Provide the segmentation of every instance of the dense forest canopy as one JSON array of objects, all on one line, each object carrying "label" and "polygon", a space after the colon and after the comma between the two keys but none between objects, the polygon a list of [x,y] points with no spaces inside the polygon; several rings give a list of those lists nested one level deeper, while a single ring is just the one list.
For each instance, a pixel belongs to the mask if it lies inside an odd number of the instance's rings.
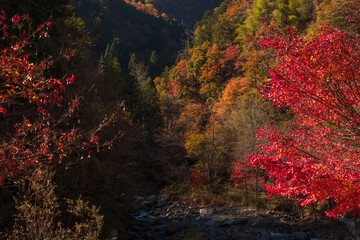
[{"label": "dense forest canopy", "polygon": [[359,215],[360,189],[359,134],[360,4],[360,0],[236,0],[214,1],[190,0],[177,1],[163,0],[58,0],[36,1],[2,0],[0,4],[0,224],[1,238],[16,239],[108,239],[113,228],[131,239],[128,229],[133,224],[133,195],[160,192],[169,201],[200,205],[236,205],[274,210],[288,207],[300,211],[309,208],[329,217]]},{"label": "dense forest canopy", "polygon": [[148,64],[153,51],[155,51],[158,57],[156,69],[157,73],[161,69],[174,63],[175,59],[183,44],[184,34],[184,28],[179,24],[168,19],[160,18],[142,11],[137,10],[137,8],[123,1],[112,0],[102,1],[90,1],[74,0],[73,4],[77,10],[80,18],[84,20],[86,26],[94,42],[94,51],[98,59],[105,51],[107,46],[115,42],[115,46],[113,50],[113,56],[118,58],[120,64],[123,70],[127,70],[128,63],[130,59],[131,54],[134,53],[138,59]]},{"label": "dense forest canopy", "polygon": [[145,0],[145,3],[151,3],[155,8],[180,22],[184,23],[188,28],[192,28],[197,21],[201,20],[201,18],[206,11],[210,11],[215,8],[219,6],[224,0],[209,0],[205,1],[203,0],[199,1],[187,0],[180,1],[168,0]]}]

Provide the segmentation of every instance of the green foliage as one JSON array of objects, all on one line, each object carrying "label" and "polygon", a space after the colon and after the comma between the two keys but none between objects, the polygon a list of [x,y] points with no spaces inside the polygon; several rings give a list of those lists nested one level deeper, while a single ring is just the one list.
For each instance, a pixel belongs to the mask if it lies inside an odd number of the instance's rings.
[{"label": "green foliage", "polygon": [[350,33],[359,34],[360,32],[359,22],[360,18],[359,2],[356,0],[330,0],[326,1],[323,1],[319,4],[317,13],[317,17],[316,21],[309,30],[309,32],[313,33],[320,28],[320,24],[324,25],[325,24],[329,24],[337,27]]},{"label": "green foliage", "polygon": [[[120,44],[120,39],[115,37],[112,41],[111,44],[107,44],[107,46],[104,54],[100,56],[100,60],[99,62],[100,68],[102,68],[109,63],[112,59],[116,58],[118,45]],[[121,71],[121,67],[119,70]]]},{"label": "green foliage", "polygon": [[[268,124],[285,120],[283,112],[275,112],[272,104],[263,99],[256,93],[258,87],[262,85],[262,79],[269,78],[268,67],[277,64],[272,54],[263,52],[254,40],[267,33],[268,25],[275,25],[284,31],[296,26],[301,32],[305,30],[310,22],[314,20],[315,6],[313,1],[307,0],[292,1],[278,0],[256,0],[250,3],[243,1],[233,0],[226,1],[218,8],[205,14],[202,20],[195,25],[194,34],[191,45],[187,45],[177,64],[154,81],[161,99],[168,99],[169,94],[180,103],[179,111],[172,116],[166,131],[173,130],[172,134],[178,134],[183,136],[183,145],[189,157],[199,161],[190,168],[200,173],[206,173],[209,179],[209,184],[206,189],[198,189],[196,194],[193,190],[188,190],[188,196],[182,199],[192,199],[196,202],[212,202],[207,199],[213,191],[217,192],[230,176],[231,166],[235,159],[240,159],[246,165],[247,158],[243,155],[261,151],[256,145],[260,140],[255,137],[259,128]],[[245,183],[243,194],[240,201],[244,204],[251,204],[256,208],[264,207],[265,201],[260,195],[264,172],[256,168],[252,173],[249,168],[247,174],[253,175],[252,182]],[[231,202],[219,200],[215,196],[213,201],[219,204]]]},{"label": "green foliage", "polygon": [[89,207],[89,203],[85,202],[79,198],[77,201],[67,199],[67,214],[60,211],[60,203],[55,194],[55,186],[52,180],[54,174],[47,169],[39,167],[28,179],[22,181],[20,186],[21,191],[20,198],[17,202],[16,208],[18,213],[16,217],[13,229],[8,235],[8,239],[98,239],[103,225],[103,217],[99,213],[99,209],[94,206]]},{"label": "green foliage", "polygon": [[76,201],[69,199],[66,200],[68,207],[68,212],[73,215],[76,219],[75,224],[73,230],[67,230],[67,234],[66,238],[68,239],[72,238],[73,239],[98,239],[100,235],[103,223],[103,217],[99,213],[99,208],[92,206],[90,207],[88,202],[85,202],[79,197]]},{"label": "green foliage", "polygon": [[[117,50],[112,57],[117,57],[123,71],[128,72],[126,68],[131,54],[135,53],[139,61],[148,62],[150,55],[154,49],[158,56],[158,60],[159,68],[161,68],[174,63],[177,53],[180,49],[182,42],[181,40],[184,28],[177,24],[170,24],[170,22],[156,17],[140,11],[134,7],[125,3],[124,1],[112,0],[94,1],[74,0],[73,4],[77,11],[80,17],[84,20],[92,38],[95,39],[93,50],[97,59],[103,54],[107,47],[107,43],[111,42],[115,38],[119,39]],[[158,73],[159,69],[154,69],[154,73]],[[154,75],[151,71],[153,77]]]},{"label": "green foliage", "polygon": [[263,209],[265,206],[266,198],[256,197],[253,202],[252,202],[256,210]]},{"label": "green foliage", "polygon": [[314,5],[314,1],[310,0],[255,0],[251,7],[248,11],[248,16],[245,21],[245,23],[238,28],[239,37],[237,41],[241,42],[245,41],[247,36],[255,37],[256,35],[261,34],[263,30],[262,25],[266,23],[279,26],[283,30],[289,27],[294,27],[301,31],[304,31],[309,23],[315,19],[315,12],[316,6]]},{"label": "green foliage", "polygon": [[129,60],[128,66],[128,70],[131,71],[134,67],[138,61],[136,57],[135,53],[132,53]]},{"label": "green foliage", "polygon": [[155,50],[153,50],[150,57],[149,62],[151,65],[156,65],[158,62],[158,58],[157,54]]},{"label": "green foliage", "polygon": [[168,199],[174,201],[180,200],[183,195],[190,189],[190,185],[185,185],[184,183],[181,185],[173,185],[175,184],[165,186],[161,191],[161,192],[167,200]]},{"label": "green foliage", "polygon": [[251,7],[248,11],[248,15],[245,21],[244,25],[243,25],[238,28],[239,35],[240,33],[241,38],[245,38],[247,35],[254,36],[256,35],[257,29],[261,24],[264,20],[269,21],[272,13],[276,8],[276,0],[255,0]]}]

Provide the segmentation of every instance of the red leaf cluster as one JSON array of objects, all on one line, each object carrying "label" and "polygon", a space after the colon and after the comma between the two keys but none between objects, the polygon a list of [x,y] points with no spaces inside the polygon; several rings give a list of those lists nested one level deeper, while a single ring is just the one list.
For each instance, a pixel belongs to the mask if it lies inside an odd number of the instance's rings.
[{"label": "red leaf cluster", "polygon": [[191,172],[190,179],[194,188],[196,188],[202,185],[204,185],[208,183],[208,173],[206,172],[199,172],[196,170],[192,170]]},{"label": "red leaf cluster", "polygon": [[304,205],[331,200],[336,204],[335,208],[327,212],[327,216],[337,216],[350,210],[359,213],[360,207],[360,130],[360,39],[349,35],[341,30],[324,28],[322,32],[308,41],[298,36],[294,31],[290,30],[286,36],[278,32],[269,32],[270,36],[264,38],[260,45],[266,49],[271,48],[277,52],[279,64],[269,72],[271,76],[266,85],[261,91],[264,97],[272,101],[276,106],[289,109],[294,116],[294,121],[285,134],[274,127],[259,131],[259,138],[266,140],[269,144],[261,146],[266,154],[254,155],[250,156],[251,164],[260,166],[268,172],[270,177],[275,177],[275,184],[267,187],[267,192],[294,198]]},{"label": "red leaf cluster", "polygon": [[[97,138],[88,143],[80,132],[69,124],[78,105],[78,99],[70,100],[65,109],[63,105],[64,99],[65,85],[74,82],[75,76],[61,79],[50,77],[47,71],[55,64],[51,56],[43,59],[34,61],[29,50],[32,42],[46,35],[46,29],[51,26],[51,22],[46,23],[33,31],[24,31],[25,26],[29,25],[24,22],[29,21],[27,16],[15,15],[7,26],[5,14],[3,11],[0,15],[0,28],[2,32],[2,37],[9,45],[0,50],[0,112],[3,116],[1,120],[5,123],[11,123],[11,126],[7,126],[7,130],[0,135],[0,186],[5,179],[11,180],[15,175],[20,174],[34,164],[60,162],[75,151],[80,149],[87,144],[96,144]],[[53,107],[62,107],[64,114],[60,117],[51,116]],[[15,33],[17,29],[19,34],[9,37],[9,26],[14,28]],[[60,127],[65,124],[69,127]],[[21,121],[17,116],[22,116]]]}]

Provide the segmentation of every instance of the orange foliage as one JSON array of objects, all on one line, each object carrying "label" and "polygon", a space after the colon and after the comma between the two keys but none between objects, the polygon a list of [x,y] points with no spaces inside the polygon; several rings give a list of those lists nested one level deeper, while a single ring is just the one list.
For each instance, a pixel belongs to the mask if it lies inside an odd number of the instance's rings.
[{"label": "orange foliage", "polygon": [[242,66],[243,70],[243,71],[247,72],[248,76],[255,79],[261,78],[263,76],[267,74],[268,70],[269,62],[272,61],[271,53],[270,52],[266,52],[254,49],[252,49],[247,53],[243,55],[243,59],[246,59],[243,63],[240,61],[237,62],[237,67],[238,67]]},{"label": "orange foliage", "polygon": [[318,16],[318,22],[325,24],[329,24],[329,23],[349,32],[356,33],[360,34],[360,28],[359,24],[360,20],[360,0],[328,0],[321,3],[319,7]]},{"label": "orange foliage", "polygon": [[201,131],[203,126],[202,126],[206,118],[206,116],[207,110],[205,105],[194,103],[190,103],[184,107],[181,114],[180,120],[184,123],[187,134],[188,133],[192,132],[193,133],[197,133]]},{"label": "orange foliage", "polygon": [[167,80],[167,79],[160,77],[156,77],[154,80],[154,82],[157,92],[160,96],[166,95],[168,93],[169,83]]},{"label": "orange foliage", "polygon": [[250,83],[249,79],[245,77],[235,77],[231,79],[222,93],[222,98],[219,100],[223,103],[228,104],[232,101],[234,100],[241,95],[246,93],[249,89]]},{"label": "orange foliage", "polygon": [[226,49],[225,52],[224,57],[226,61],[236,61],[238,57],[239,53],[239,50],[237,46],[233,45],[232,45]]},{"label": "orange foliage", "polygon": [[250,79],[249,79],[245,77],[233,77],[228,83],[222,93],[222,97],[215,104],[214,112],[214,116],[217,116],[217,118],[221,118],[225,117],[225,113],[238,97],[243,95],[249,92],[250,90]]},{"label": "orange foliage", "polygon": [[170,81],[169,89],[169,93],[173,95],[178,98],[187,93],[185,89],[188,82],[187,79],[187,61],[185,60],[181,60],[170,72],[170,77],[169,81]]},{"label": "orange foliage", "polygon": [[158,18],[168,19],[167,15],[164,13],[161,14],[161,16],[156,8],[150,3],[143,4],[142,2],[136,2],[136,0],[124,0],[124,2],[134,7],[138,10],[146,13],[150,15],[154,16]]}]

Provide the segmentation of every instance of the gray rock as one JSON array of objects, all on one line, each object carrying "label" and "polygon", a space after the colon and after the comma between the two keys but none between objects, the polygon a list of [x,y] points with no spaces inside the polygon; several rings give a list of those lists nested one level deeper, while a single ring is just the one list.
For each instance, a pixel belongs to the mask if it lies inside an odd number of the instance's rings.
[{"label": "gray rock", "polygon": [[203,217],[209,217],[213,215],[213,210],[211,209],[200,209],[199,212],[200,216]]},{"label": "gray rock", "polygon": [[226,220],[221,223],[220,222],[220,227],[224,227],[233,225],[237,222],[236,221],[232,219],[228,219]]},{"label": "gray rock", "polygon": [[167,225],[166,230],[166,234],[171,236],[171,235],[175,234],[175,233],[180,231],[183,230],[184,226],[185,225],[179,222],[177,223],[172,223]]},{"label": "gray rock", "polygon": [[140,220],[144,218],[148,217],[149,213],[148,212],[140,211],[138,215],[134,217],[139,220]]},{"label": "gray rock", "polygon": [[270,233],[271,237],[272,240],[289,240],[294,238],[289,234],[279,233]]},{"label": "gray rock", "polygon": [[235,223],[233,224],[240,225],[245,225],[249,224],[249,220],[244,218],[242,219],[237,219]]},{"label": "gray rock", "polygon": [[144,198],[141,196],[137,196],[139,197],[135,197],[135,202],[140,202],[144,201]]},{"label": "gray rock", "polygon": [[146,232],[146,234],[145,234],[148,240],[149,239],[158,239],[158,234],[153,230]]},{"label": "gray rock", "polygon": [[152,205],[153,204],[149,201],[142,201],[140,204],[141,207],[147,209],[151,207]]},{"label": "gray rock", "polygon": [[185,233],[181,231],[179,232],[178,232],[173,235],[173,239],[183,239],[185,237]]},{"label": "gray rock", "polygon": [[218,226],[218,222],[214,220],[209,220],[205,222],[204,221],[204,225],[211,227],[217,227]]},{"label": "gray rock", "polygon": [[196,227],[201,225],[199,221],[196,219],[189,219],[188,222],[191,226]]},{"label": "gray rock", "polygon": [[131,231],[129,232],[130,238],[131,239],[139,239],[140,236],[135,232]]},{"label": "gray rock", "polygon": [[215,240],[228,240],[227,236],[216,236]]},{"label": "gray rock", "polygon": [[157,231],[166,231],[166,230],[168,226],[165,224],[160,224],[162,225],[158,225],[154,226],[154,229]]},{"label": "gray rock", "polygon": [[118,235],[118,230],[113,228],[113,229],[110,230],[110,236],[113,237],[117,237]]},{"label": "gray rock", "polygon": [[358,218],[354,218],[342,217],[341,216],[340,221],[344,223],[350,232],[355,236],[360,236],[360,219]]},{"label": "gray rock", "polygon": [[155,225],[156,219],[157,218],[143,218],[142,221],[147,223],[145,224],[150,227],[151,226]]},{"label": "gray rock", "polygon": [[165,216],[159,216],[155,218],[155,224],[157,225],[161,225],[167,222],[167,220]]},{"label": "gray rock", "polygon": [[294,232],[290,235],[292,236],[294,240],[309,240],[310,238],[308,234],[304,232]]},{"label": "gray rock", "polygon": [[269,232],[261,232],[261,238],[259,239],[264,240],[271,240],[271,236]]},{"label": "gray rock", "polygon": [[231,238],[235,240],[255,240],[259,239],[259,238],[258,234],[257,234],[253,232],[240,232],[236,231],[231,234]]},{"label": "gray rock", "polygon": [[158,198],[156,195],[150,195],[147,200],[153,203],[157,202]]},{"label": "gray rock", "polygon": [[180,219],[184,219],[184,213],[179,213],[179,215],[178,213],[176,217]]},{"label": "gray rock", "polygon": [[167,201],[163,199],[162,199],[158,201],[156,205],[156,207],[161,208],[166,206],[167,205]]}]

